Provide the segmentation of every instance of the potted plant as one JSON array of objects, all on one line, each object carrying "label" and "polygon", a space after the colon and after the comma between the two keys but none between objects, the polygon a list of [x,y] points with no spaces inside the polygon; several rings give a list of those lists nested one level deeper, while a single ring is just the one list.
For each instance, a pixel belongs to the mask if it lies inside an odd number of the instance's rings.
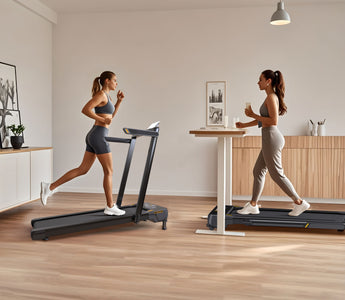
[{"label": "potted plant", "polygon": [[21,135],[25,129],[25,127],[21,124],[17,126],[14,123],[13,125],[6,127],[11,130],[14,135],[15,136],[11,136],[10,140],[11,140],[12,147],[15,149],[20,149],[24,141],[23,136]]}]

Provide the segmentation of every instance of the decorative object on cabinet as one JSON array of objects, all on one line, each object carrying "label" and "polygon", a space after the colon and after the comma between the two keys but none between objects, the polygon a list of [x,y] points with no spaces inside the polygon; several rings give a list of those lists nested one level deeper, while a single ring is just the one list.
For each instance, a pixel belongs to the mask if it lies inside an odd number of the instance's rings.
[{"label": "decorative object on cabinet", "polygon": [[7,129],[7,126],[12,124],[19,125],[21,124],[20,111],[19,112],[18,96],[17,83],[16,66],[6,63],[0,62],[0,148],[8,148],[9,132]]},{"label": "decorative object on cabinet", "polygon": [[11,124],[13,125],[6,127],[11,130],[14,135],[15,136],[11,136],[11,144],[14,149],[20,149],[22,145],[24,142],[23,134],[22,134],[25,129],[24,125],[21,124],[17,126],[15,124]]},{"label": "decorative object on cabinet", "polygon": [[224,125],[224,119],[226,107],[226,81],[207,81],[206,84],[206,126],[223,127]]}]

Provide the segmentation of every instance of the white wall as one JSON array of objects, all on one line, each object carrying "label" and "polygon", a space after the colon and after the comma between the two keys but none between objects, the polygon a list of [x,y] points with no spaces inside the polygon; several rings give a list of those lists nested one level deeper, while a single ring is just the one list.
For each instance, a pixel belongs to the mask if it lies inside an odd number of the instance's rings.
[{"label": "white wall", "polygon": [[[282,70],[286,80],[288,113],[280,120],[280,129],[286,135],[306,135],[307,119],[320,120],[326,117],[327,135],[344,135],[345,120],[341,111],[345,108],[343,91],[345,62],[345,4],[319,5],[311,6],[288,6],[292,21],[289,26],[275,27],[269,24],[273,6],[228,9],[92,14],[73,14],[59,15],[59,21],[54,31],[54,122],[53,129],[55,178],[80,163],[85,148],[84,139],[87,132],[92,125],[92,121],[79,113],[85,103],[89,99],[92,80],[104,70],[112,70],[118,74],[119,88],[125,92],[126,97],[110,130],[111,136],[122,136],[121,128],[126,126],[142,128],[157,120],[161,120],[161,131],[150,181],[148,193],[155,194],[198,195],[216,195],[216,139],[198,139],[188,134],[189,130],[205,126],[205,82],[213,80],[227,80],[227,102],[229,119],[237,115],[246,121],[243,112],[245,102],[251,101],[256,112],[265,95],[259,91],[256,84],[261,71],[267,68]],[[74,191],[102,192],[102,172],[98,163],[88,175],[65,185],[61,190]],[[133,177],[128,184],[128,192],[138,191],[146,141],[142,139],[136,151],[133,169]],[[115,163],[115,193],[121,176],[126,146],[113,146],[113,155]],[[261,133],[255,128],[250,130],[250,134],[257,135]]]},{"label": "white wall", "polygon": [[52,27],[51,23],[24,7],[12,0],[2,0],[0,3],[0,26],[1,30],[0,49],[0,61],[8,63],[16,66],[17,73],[18,95],[19,108],[21,112],[21,119],[26,128],[24,134],[25,140],[25,144],[29,146],[52,146],[52,36]]}]

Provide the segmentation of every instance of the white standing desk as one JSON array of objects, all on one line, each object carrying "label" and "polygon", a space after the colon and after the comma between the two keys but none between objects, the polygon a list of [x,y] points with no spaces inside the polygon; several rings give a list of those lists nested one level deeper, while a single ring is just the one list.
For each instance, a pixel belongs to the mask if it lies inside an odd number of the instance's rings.
[{"label": "white standing desk", "polygon": [[218,160],[217,195],[217,230],[196,230],[196,233],[203,234],[234,235],[232,236],[244,236],[244,232],[237,232],[225,231],[225,209],[226,205],[232,205],[232,137],[243,137],[247,134],[247,129],[241,129],[219,128],[211,129],[206,129],[190,130],[189,134],[193,134],[197,137],[214,137],[218,138]]}]

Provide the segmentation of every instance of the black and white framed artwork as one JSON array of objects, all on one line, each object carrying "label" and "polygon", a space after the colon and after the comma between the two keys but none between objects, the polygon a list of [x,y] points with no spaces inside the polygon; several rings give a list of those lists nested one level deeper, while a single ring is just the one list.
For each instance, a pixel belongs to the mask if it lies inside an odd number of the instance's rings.
[{"label": "black and white framed artwork", "polygon": [[6,63],[0,62],[0,148],[5,148],[9,147],[8,142],[10,133],[7,127],[13,124],[17,125],[16,126],[21,124],[21,120],[19,108],[18,98],[17,81],[16,66]]},{"label": "black and white framed artwork", "polygon": [[207,81],[206,84],[206,101],[207,105],[206,110],[206,126],[210,126],[221,127],[224,125],[224,120],[226,105],[226,81]]}]

